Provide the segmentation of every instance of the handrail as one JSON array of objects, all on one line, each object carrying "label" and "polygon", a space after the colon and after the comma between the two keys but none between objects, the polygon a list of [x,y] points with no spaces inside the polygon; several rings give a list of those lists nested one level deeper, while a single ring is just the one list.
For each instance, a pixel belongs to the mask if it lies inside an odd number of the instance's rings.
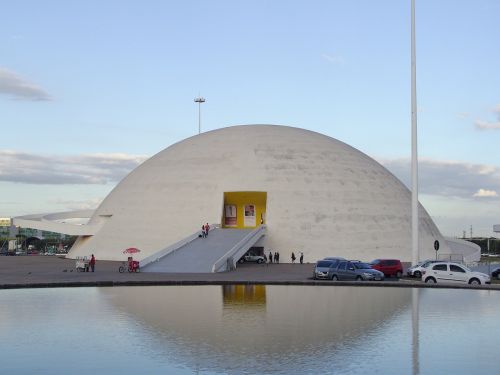
[{"label": "handrail", "polygon": [[[264,233],[267,225],[261,225],[249,233],[229,250],[229,251],[219,258],[214,264],[212,268],[212,273],[218,272],[224,264],[227,264],[227,259],[234,256],[241,248],[252,240],[257,236],[260,237],[265,234]],[[232,259],[233,267],[235,262],[233,258]]]},{"label": "handrail", "polygon": [[[145,258],[140,261],[140,267],[143,268],[152,263],[158,261],[164,257],[178,250],[184,246],[197,239],[200,234],[200,230],[197,230],[196,232],[167,247]],[[212,229],[220,228],[220,224],[212,224],[211,227]]]}]

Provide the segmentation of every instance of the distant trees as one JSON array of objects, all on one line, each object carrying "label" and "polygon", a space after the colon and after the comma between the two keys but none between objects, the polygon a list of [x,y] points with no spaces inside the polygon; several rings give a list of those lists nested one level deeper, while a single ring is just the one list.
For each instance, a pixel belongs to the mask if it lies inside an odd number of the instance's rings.
[{"label": "distant trees", "polygon": [[499,239],[492,237],[490,238],[480,238],[464,239],[466,240],[474,243],[480,246],[481,248],[481,253],[488,253],[488,239],[489,241],[489,253],[492,254],[496,254],[500,255],[500,239]]}]

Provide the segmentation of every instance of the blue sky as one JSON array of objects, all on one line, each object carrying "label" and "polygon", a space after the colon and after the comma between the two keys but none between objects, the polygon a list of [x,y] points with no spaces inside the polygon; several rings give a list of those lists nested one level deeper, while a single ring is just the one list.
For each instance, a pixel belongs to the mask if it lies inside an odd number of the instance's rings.
[{"label": "blue sky", "polygon": [[[208,100],[202,105],[202,131],[240,124],[265,123],[290,125],[317,131],[348,143],[381,162],[406,183],[409,175],[410,134],[410,0],[374,1],[181,1],[21,1],[3,1],[0,16],[0,125],[0,217],[96,206],[124,175],[145,158],[197,132],[197,107],[192,99],[200,94]],[[459,236],[472,225],[474,234],[492,235],[492,225],[500,222],[500,153],[496,151],[500,138],[500,2],[495,0],[417,0],[417,73],[420,174],[420,199],[445,235]]]}]

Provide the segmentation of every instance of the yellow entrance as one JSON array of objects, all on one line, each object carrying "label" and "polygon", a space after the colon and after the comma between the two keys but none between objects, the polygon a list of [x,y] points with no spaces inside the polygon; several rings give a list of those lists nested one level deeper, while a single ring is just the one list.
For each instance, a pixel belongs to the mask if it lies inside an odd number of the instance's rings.
[{"label": "yellow entrance", "polygon": [[267,192],[224,192],[224,205],[222,221],[222,227],[227,228],[254,228],[261,224],[265,223]]}]

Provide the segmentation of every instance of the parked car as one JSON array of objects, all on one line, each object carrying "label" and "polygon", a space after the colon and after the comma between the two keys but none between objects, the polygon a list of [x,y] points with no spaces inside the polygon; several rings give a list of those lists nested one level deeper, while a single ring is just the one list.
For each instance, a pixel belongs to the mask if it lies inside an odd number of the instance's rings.
[{"label": "parked car", "polygon": [[423,269],[424,269],[433,263],[440,262],[439,260],[425,260],[420,262],[416,265],[409,268],[408,268],[407,272],[407,276],[412,277],[421,278]]},{"label": "parked car", "polygon": [[500,267],[496,268],[496,269],[492,271],[491,277],[494,278],[495,278],[500,280]]},{"label": "parked car", "polygon": [[249,262],[253,262],[262,263],[265,261],[264,257],[261,255],[259,255],[251,251],[248,251],[241,259],[240,257],[239,263]]},{"label": "parked car", "polygon": [[431,264],[431,265],[423,270],[422,279],[425,283],[463,283],[475,285],[490,284],[491,280],[487,274],[472,271],[463,265],[451,262],[439,262]]},{"label": "parked car", "polygon": [[374,259],[370,264],[372,268],[377,270],[383,272],[384,275],[388,277],[395,276],[399,279],[403,274],[403,268],[400,260],[394,259]]},{"label": "parked car", "polygon": [[321,260],[317,261],[313,271],[313,279],[328,279],[329,270],[332,265],[336,263],[336,261],[332,259],[323,259],[325,260]]},{"label": "parked car", "polygon": [[376,280],[380,281],[384,280],[384,274],[381,272],[372,268],[370,264],[358,261],[352,261],[340,260],[336,266],[330,267],[329,272],[329,278],[334,281],[339,280],[359,280],[357,281],[366,280]]}]

